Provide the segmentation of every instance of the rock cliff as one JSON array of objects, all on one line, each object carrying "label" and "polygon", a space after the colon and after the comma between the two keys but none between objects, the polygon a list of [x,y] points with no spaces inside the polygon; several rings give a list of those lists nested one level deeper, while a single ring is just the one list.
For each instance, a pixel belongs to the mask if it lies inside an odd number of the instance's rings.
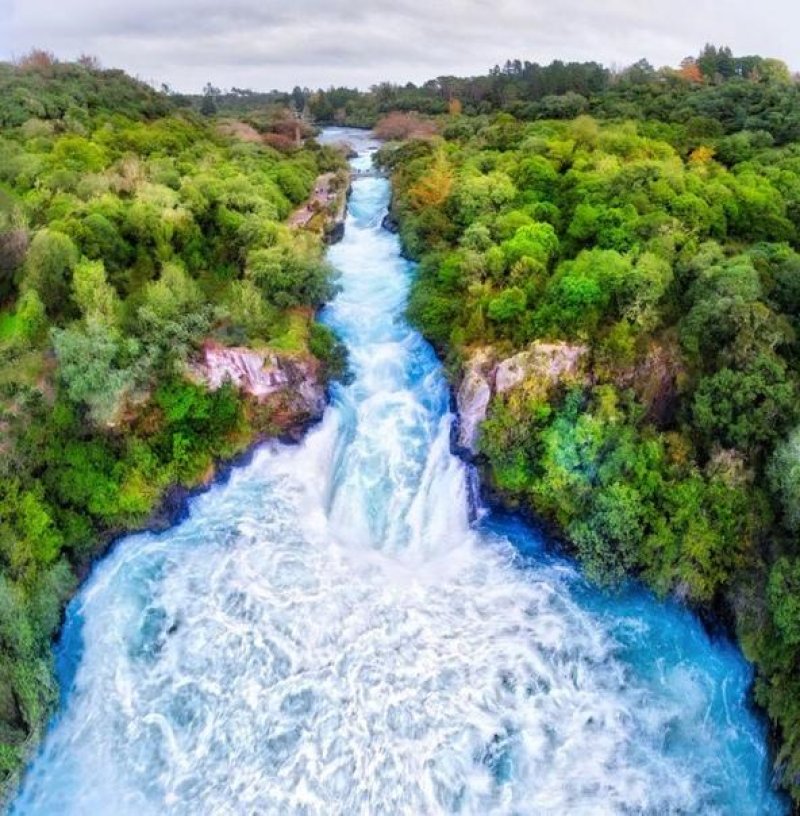
[{"label": "rock cliff", "polygon": [[486,419],[491,400],[495,395],[508,393],[524,385],[531,387],[547,389],[564,380],[587,379],[586,364],[588,350],[585,346],[576,344],[535,342],[527,349],[511,357],[498,360],[495,350],[490,347],[476,348],[464,366],[464,373],[456,395],[458,418],[454,444],[459,453],[472,459],[478,452],[478,440],[481,423]]},{"label": "rock cliff", "polygon": [[300,417],[316,418],[322,414],[326,402],[325,389],[321,379],[319,363],[312,358],[291,357],[245,347],[227,347],[208,342],[204,346],[199,359],[191,367],[192,374],[213,390],[228,381],[261,403],[280,399],[287,408]]}]

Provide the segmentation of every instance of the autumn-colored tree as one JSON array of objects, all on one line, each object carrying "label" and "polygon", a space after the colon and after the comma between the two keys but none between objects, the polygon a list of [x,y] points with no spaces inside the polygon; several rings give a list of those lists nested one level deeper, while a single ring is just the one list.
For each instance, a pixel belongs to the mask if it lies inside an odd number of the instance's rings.
[{"label": "autumn-colored tree", "polygon": [[93,55],[85,54],[81,54],[77,61],[81,66],[89,70],[94,71],[101,70],[102,67],[99,58]]},{"label": "autumn-colored tree", "polygon": [[696,61],[693,57],[687,57],[681,61],[680,66],[679,74],[684,80],[695,83],[700,83],[703,79],[702,73]]},{"label": "autumn-colored tree", "polygon": [[273,148],[281,152],[290,152],[296,149],[297,145],[293,139],[278,133],[269,132],[263,135],[263,142]]},{"label": "autumn-colored tree", "polygon": [[429,207],[439,206],[446,200],[452,189],[454,178],[452,169],[443,151],[439,150],[430,169],[409,191],[409,197],[414,207],[419,210]]},{"label": "autumn-colored tree", "polygon": [[714,148],[705,145],[701,145],[692,151],[689,157],[690,164],[699,165],[706,165],[714,158],[715,152]]},{"label": "autumn-colored tree", "polygon": [[55,56],[52,52],[41,49],[34,48],[27,54],[20,58],[17,63],[20,68],[31,70],[45,70],[51,68],[57,61]]},{"label": "autumn-colored tree", "polygon": [[461,101],[457,97],[452,97],[449,101],[448,108],[449,114],[455,116],[461,115],[463,108]]},{"label": "autumn-colored tree", "polygon": [[388,114],[377,123],[374,130],[376,135],[380,138],[389,140],[413,138],[426,138],[436,134],[436,127],[434,123],[415,114],[395,111]]}]

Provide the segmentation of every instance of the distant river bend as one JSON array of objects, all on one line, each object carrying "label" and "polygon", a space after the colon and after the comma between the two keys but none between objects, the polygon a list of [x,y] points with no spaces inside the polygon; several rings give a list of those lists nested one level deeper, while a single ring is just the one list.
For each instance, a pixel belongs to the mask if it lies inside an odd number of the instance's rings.
[{"label": "distant river bend", "polygon": [[[166,533],[129,536],[99,564],[70,608],[58,652],[64,703],[11,811],[16,816],[147,816],[159,814],[485,814],[576,816],[611,814],[783,814],[788,808],[770,789],[765,730],[746,705],[750,670],[730,643],[711,641],[691,614],[636,590],[609,598],[588,587],[573,563],[548,555],[540,536],[513,519],[485,517],[477,526],[469,522],[465,467],[449,451],[448,389],[434,352],[402,319],[413,267],[401,257],[397,238],[379,227],[390,195],[386,179],[356,177],[343,240],[328,252],[341,274],[342,291],[323,314],[350,347],[355,380],[337,389],[323,420],[299,446],[266,445],[224,484],[193,500],[189,519]],[[346,137],[360,151],[353,167],[367,169],[375,147],[363,133],[332,131],[326,139]]]}]

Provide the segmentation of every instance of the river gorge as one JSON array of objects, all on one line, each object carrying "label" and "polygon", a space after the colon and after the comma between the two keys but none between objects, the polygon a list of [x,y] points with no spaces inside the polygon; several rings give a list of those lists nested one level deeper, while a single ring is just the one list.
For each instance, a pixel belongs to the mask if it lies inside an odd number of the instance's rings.
[{"label": "river gorge", "polygon": [[[17,816],[40,814],[415,814],[782,814],[787,806],[772,790],[766,728],[749,707],[750,667],[725,638],[711,638],[690,611],[635,588],[609,595],[590,586],[572,562],[553,554],[543,536],[515,518],[470,510],[467,467],[450,450],[452,417],[448,386],[434,351],[402,317],[414,267],[402,257],[398,238],[380,227],[391,192],[386,178],[355,174],[343,240],[327,251],[340,276],[341,291],[322,315],[349,347],[354,379],[335,387],[325,416],[300,445],[265,444],[230,479],[192,500],[187,519],[169,531],[127,536],[98,564],[69,608],[57,652],[62,705],[10,811]],[[365,133],[332,130],[326,139],[347,138],[359,151],[353,168],[367,170],[376,146]]]}]

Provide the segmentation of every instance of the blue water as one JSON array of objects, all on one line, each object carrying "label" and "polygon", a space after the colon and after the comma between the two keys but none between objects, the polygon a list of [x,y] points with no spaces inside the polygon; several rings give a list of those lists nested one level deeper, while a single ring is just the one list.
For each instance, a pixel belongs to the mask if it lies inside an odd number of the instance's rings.
[{"label": "blue water", "polygon": [[[57,657],[64,693],[61,711],[27,774],[13,814],[148,816],[152,814],[522,814],[578,816],[605,814],[782,814],[788,808],[771,790],[765,730],[746,705],[750,671],[738,652],[725,640],[710,640],[692,614],[638,591],[608,597],[589,586],[572,563],[549,554],[541,536],[511,517],[485,517],[477,526],[469,522],[465,468],[449,451],[448,391],[432,349],[402,320],[413,267],[400,257],[398,241],[378,226],[390,193],[386,180],[360,177],[354,184],[344,241],[328,251],[341,274],[342,290],[323,316],[349,343],[355,382],[337,389],[323,420],[300,446],[266,445],[228,480],[192,502],[189,519],[166,533],[128,536],[102,561],[70,607]],[[347,134],[362,152],[355,166],[368,168],[372,147],[365,135]]]}]

